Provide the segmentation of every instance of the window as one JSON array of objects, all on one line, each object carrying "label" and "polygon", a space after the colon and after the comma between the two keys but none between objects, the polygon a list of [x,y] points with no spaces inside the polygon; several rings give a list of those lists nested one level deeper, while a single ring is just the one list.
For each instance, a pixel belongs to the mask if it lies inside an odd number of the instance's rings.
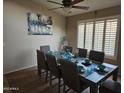
[{"label": "window", "polygon": [[110,18],[95,19],[89,20],[91,21],[87,20],[89,21],[86,20],[82,22],[79,22],[78,27],[78,48],[85,48],[89,50],[94,49],[92,50],[100,51],[104,51],[106,55],[110,57],[110,56],[113,57],[115,56],[116,41],[117,33],[118,21],[119,17],[110,17],[112,18],[108,17]]}]

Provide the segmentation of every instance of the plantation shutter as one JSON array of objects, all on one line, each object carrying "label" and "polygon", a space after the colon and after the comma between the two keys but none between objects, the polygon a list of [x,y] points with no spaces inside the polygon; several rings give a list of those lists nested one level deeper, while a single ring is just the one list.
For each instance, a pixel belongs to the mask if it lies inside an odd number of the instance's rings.
[{"label": "plantation shutter", "polygon": [[85,37],[86,35],[85,40],[85,48],[89,50],[93,49],[92,48],[92,44],[93,32],[93,22],[87,22],[86,25],[86,32]]},{"label": "plantation shutter", "polygon": [[114,56],[115,50],[116,34],[117,32],[117,21],[119,20],[115,19],[109,19],[111,20],[106,20],[106,27],[105,40],[105,46],[104,50],[107,55],[109,55]]},{"label": "plantation shutter", "polygon": [[95,27],[94,40],[94,50],[98,51],[102,51],[103,44],[103,40],[104,26],[104,21],[96,21],[95,23]]},{"label": "plantation shutter", "polygon": [[86,26],[82,23],[78,25],[78,48],[84,48],[84,26]]}]

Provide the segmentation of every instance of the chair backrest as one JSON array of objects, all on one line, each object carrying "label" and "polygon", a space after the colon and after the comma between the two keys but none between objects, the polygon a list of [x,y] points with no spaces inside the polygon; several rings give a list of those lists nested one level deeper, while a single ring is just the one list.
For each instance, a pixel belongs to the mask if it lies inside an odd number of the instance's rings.
[{"label": "chair backrest", "polygon": [[103,63],[104,59],[104,54],[105,56],[104,52],[102,52],[91,50],[89,54],[89,59],[102,63]]},{"label": "chair backrest", "polygon": [[57,64],[55,56],[48,54],[46,54],[47,61],[49,69],[52,75],[57,76],[55,77],[60,77],[60,70]]},{"label": "chair backrest", "polygon": [[78,56],[81,57],[86,57],[87,55],[87,49],[79,48],[78,49]]},{"label": "chair backrest", "polygon": [[40,50],[44,52],[46,54],[49,50],[50,52],[50,46],[48,45],[44,45],[46,46],[40,46]]},{"label": "chair backrest", "polygon": [[71,52],[72,54],[73,48],[70,46],[65,46],[63,47],[65,52]]},{"label": "chair backrest", "polygon": [[45,59],[45,55],[44,52],[40,51],[41,50],[36,50],[37,52],[37,62],[38,66],[42,68],[43,69],[48,69],[48,65]]},{"label": "chair backrest", "polygon": [[62,72],[62,76],[64,81],[64,84],[68,86],[74,90],[77,91],[81,90],[80,89],[80,85],[78,73],[77,65],[76,64],[66,60],[62,59],[60,59],[60,62],[61,66],[60,64],[61,68],[60,66]]}]

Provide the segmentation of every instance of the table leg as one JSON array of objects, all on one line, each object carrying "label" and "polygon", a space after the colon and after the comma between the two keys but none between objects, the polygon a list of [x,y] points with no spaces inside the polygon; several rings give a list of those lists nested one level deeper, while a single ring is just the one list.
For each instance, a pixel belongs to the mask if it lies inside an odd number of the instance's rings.
[{"label": "table leg", "polygon": [[118,69],[116,69],[113,74],[113,80],[116,81],[117,81],[118,73]]},{"label": "table leg", "polygon": [[91,85],[90,88],[90,93],[98,93],[98,85]]}]

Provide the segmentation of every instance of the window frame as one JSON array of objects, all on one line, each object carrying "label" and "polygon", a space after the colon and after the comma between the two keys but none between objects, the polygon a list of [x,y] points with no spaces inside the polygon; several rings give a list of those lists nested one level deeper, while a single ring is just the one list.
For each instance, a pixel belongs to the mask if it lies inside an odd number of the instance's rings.
[{"label": "window frame", "polygon": [[[105,47],[105,40],[106,26],[106,20],[117,19],[118,20],[117,23],[117,27],[116,36],[115,45],[114,56],[112,56],[105,54],[105,58],[110,59],[116,60],[117,58],[118,46],[119,38],[119,34],[121,30],[120,28],[121,22],[121,15],[117,15],[113,16],[109,16],[107,17],[95,18],[91,19],[81,20],[77,22],[77,48],[78,46],[78,38],[79,32],[78,34],[79,30],[78,27],[81,23],[86,24],[84,25],[85,29],[84,27],[84,33],[85,33],[86,33],[86,26],[85,28],[87,22],[93,22],[93,32],[92,45],[92,49],[94,49],[94,39],[95,29],[95,25],[96,21],[104,21],[103,37],[102,51],[104,51]],[[85,42],[84,43],[83,46],[84,48],[85,46]],[[85,41],[85,34],[84,34],[84,40]]]}]

